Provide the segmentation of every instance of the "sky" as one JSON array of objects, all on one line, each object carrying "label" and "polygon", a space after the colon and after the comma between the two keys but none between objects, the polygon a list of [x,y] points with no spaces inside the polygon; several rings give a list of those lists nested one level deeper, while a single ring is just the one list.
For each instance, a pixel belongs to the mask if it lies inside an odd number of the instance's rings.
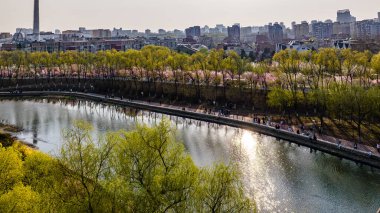
[{"label": "sky", "polygon": [[[196,25],[213,27],[217,24],[231,25],[238,22],[243,26],[255,26],[262,25],[272,22],[284,22],[288,27],[293,20],[297,22],[316,20],[336,19],[336,11],[340,9],[350,9],[352,15],[356,16],[358,20],[375,18],[380,10],[379,0],[40,0],[40,25],[41,31],[47,31],[75,29],[85,27],[89,29],[102,28],[113,29],[113,27],[143,31],[148,28],[155,32],[160,28],[169,30],[178,29],[182,30],[187,27]],[[33,0],[0,0],[0,32],[14,32],[17,27],[33,28]]]}]

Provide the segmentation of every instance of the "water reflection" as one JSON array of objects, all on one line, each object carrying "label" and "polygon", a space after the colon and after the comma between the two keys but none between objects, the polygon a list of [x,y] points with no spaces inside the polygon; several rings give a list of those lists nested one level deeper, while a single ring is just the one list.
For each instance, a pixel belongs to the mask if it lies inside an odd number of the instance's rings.
[{"label": "water reflection", "polygon": [[[282,211],[287,212],[375,212],[380,206],[380,172],[364,166],[359,166],[354,163],[319,152],[310,153],[310,149],[279,140],[252,132],[219,125],[172,116],[166,116],[177,130],[177,138],[182,141],[196,164],[200,166],[207,166],[217,162],[236,162],[240,166],[244,179],[245,192],[254,197],[260,210],[264,212]],[[155,113],[128,108],[96,103],[88,101],[79,101],[67,99],[41,100],[13,100],[0,102],[0,118],[25,128],[25,132],[21,133],[20,137],[31,143],[35,143],[41,150],[54,155],[61,141],[61,130],[69,127],[73,121],[80,119],[90,122],[95,128],[94,136],[97,137],[107,130],[132,129],[138,123],[144,123],[150,125],[160,121],[164,115]]]}]

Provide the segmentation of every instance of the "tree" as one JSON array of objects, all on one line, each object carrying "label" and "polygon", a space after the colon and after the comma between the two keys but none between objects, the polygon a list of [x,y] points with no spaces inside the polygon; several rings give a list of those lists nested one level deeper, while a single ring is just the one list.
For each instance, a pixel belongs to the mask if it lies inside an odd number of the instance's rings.
[{"label": "tree", "polygon": [[342,51],[342,55],[344,59],[343,63],[343,67],[345,75],[346,75],[345,80],[346,84],[348,84],[348,83],[349,78],[352,86],[354,73],[355,63],[356,58],[355,56],[356,52],[354,52],[350,49],[345,49],[343,50]]},{"label": "tree", "polygon": [[54,187],[54,183],[58,176],[58,170],[57,172],[58,163],[55,159],[43,153],[35,151],[26,157],[23,165],[24,175],[23,181],[26,186],[31,186],[34,191],[42,192],[43,191],[50,190]]},{"label": "tree", "polygon": [[[173,77],[175,86],[175,96],[177,100],[178,98],[178,89],[180,80],[183,79],[184,74],[183,72],[188,69],[189,61],[189,56],[185,54],[176,53],[174,52],[168,57],[167,62],[172,72]],[[185,87],[185,82],[182,82],[182,87]]]},{"label": "tree", "polygon": [[72,128],[63,131],[64,141],[60,152],[56,158],[41,153],[21,145],[0,149],[0,212],[66,212],[70,211],[79,212],[201,212],[205,211],[218,212],[248,212],[252,208],[250,200],[245,196],[237,167],[220,165],[204,169],[196,167],[190,156],[185,150],[184,145],[175,140],[175,132],[166,119],[153,127],[142,126],[138,125],[136,129],[128,132],[122,131],[106,133],[97,143],[92,139],[91,126],[83,121],[76,122]]},{"label": "tree", "polygon": [[23,174],[22,165],[22,161],[20,157],[20,153],[13,148],[13,147],[6,148],[0,147],[0,195],[9,191],[18,183],[22,180]]},{"label": "tree", "polygon": [[130,207],[132,211],[145,212],[149,212],[158,211],[162,212],[171,211],[178,211],[182,212],[190,210],[190,200],[192,196],[192,192],[197,180],[198,171],[188,154],[185,154],[183,145],[174,141],[173,133],[167,121],[163,121],[154,128],[149,128],[145,126],[138,126],[136,130],[131,132],[124,132],[117,150],[115,163],[117,172],[121,179],[123,184],[122,198],[125,204],[131,203]]},{"label": "tree", "polygon": [[64,175],[58,162],[55,158],[45,154],[34,150],[25,156],[24,165],[24,171],[23,184],[27,187],[31,187],[31,190],[39,194],[40,197],[44,197],[40,201],[41,206],[44,211],[62,211],[66,209],[70,209],[70,205],[65,206],[65,203],[70,203],[71,197],[76,196],[73,194],[71,194],[71,190],[65,187],[66,182],[69,179],[65,179]]},{"label": "tree", "polygon": [[[143,57],[141,53],[141,51],[135,50],[128,50],[125,55],[125,56],[127,59],[125,63],[126,63],[126,68],[130,69],[130,79],[131,77],[133,81],[135,86],[136,96],[137,94],[138,90],[137,81],[140,80],[141,82],[143,79],[144,74],[143,69],[143,64],[144,62]],[[143,82],[142,82],[141,87],[141,91],[145,90],[144,89]]]},{"label": "tree", "polygon": [[254,65],[248,74],[247,80],[249,81],[250,85],[250,93],[251,98],[250,98],[254,103],[254,95],[256,92],[257,88],[257,84],[260,82],[262,87],[264,87],[266,91],[268,87],[266,81],[266,74],[269,68],[269,65],[265,62],[261,62],[259,63]]},{"label": "tree", "polygon": [[343,99],[344,105],[349,106],[350,113],[352,116],[354,122],[357,126],[358,136],[358,140],[361,144],[362,140],[362,126],[364,121],[368,119],[372,114],[378,110],[379,94],[379,88],[372,88],[366,89],[362,87],[358,86],[353,86],[346,89],[344,96],[347,97]]},{"label": "tree", "polygon": [[376,75],[376,81],[378,85],[379,83],[380,67],[380,53],[379,53],[375,55],[374,55],[371,60],[371,66],[373,70],[375,75]]},{"label": "tree", "polygon": [[43,211],[43,206],[41,206],[41,199],[42,199],[38,193],[32,190],[30,186],[24,186],[21,184],[17,185],[15,188],[7,193],[0,196],[0,211],[3,212],[28,212],[37,213]]},{"label": "tree", "polygon": [[64,136],[65,140],[61,148],[58,161],[65,180],[64,184],[66,188],[76,195],[72,201],[74,205],[72,206],[79,206],[79,210],[85,210],[93,213],[102,203],[102,181],[110,171],[110,163],[111,153],[115,145],[114,136],[111,134],[95,143],[92,139],[90,132],[92,128],[89,124],[83,121],[79,121],[75,123],[73,128],[64,131]]},{"label": "tree", "polygon": [[245,197],[239,177],[239,173],[236,167],[232,166],[219,165],[215,165],[214,167],[207,169],[203,169],[201,177],[199,186],[197,189],[197,198],[201,198],[196,202],[197,211],[203,211],[215,213],[224,212],[251,212],[252,208],[251,202]]},{"label": "tree", "polygon": [[309,102],[314,108],[319,118],[320,122],[320,125],[323,129],[324,125],[324,118],[328,109],[328,102],[329,98],[328,89],[315,88],[307,93],[307,97]]},{"label": "tree", "polygon": [[223,70],[223,64],[224,52],[221,48],[221,50],[211,50],[208,56],[208,61],[210,69],[211,71],[212,69],[215,73],[214,77],[215,91],[215,101],[217,98],[217,89],[219,84],[218,77],[218,73]]},{"label": "tree", "polygon": [[290,91],[278,87],[274,87],[269,93],[267,99],[267,103],[270,107],[274,107],[280,109],[278,110],[283,111],[285,112],[288,108],[292,106],[292,96]]},{"label": "tree", "polygon": [[300,73],[301,67],[301,60],[300,56],[296,50],[286,51],[288,50],[284,50],[279,52],[274,55],[273,60],[277,62],[278,64],[278,71],[279,71],[278,75],[281,76],[281,75],[285,75],[286,85],[287,89],[291,92],[292,99],[294,104],[291,105],[294,107],[295,111],[297,110],[298,102],[298,88],[299,90],[298,83],[298,74]]},{"label": "tree", "polygon": [[191,56],[191,61],[193,73],[190,73],[190,77],[192,78],[193,83],[196,83],[197,88],[197,92],[196,96],[197,100],[201,100],[201,86],[200,88],[202,78],[201,73],[202,72],[203,72],[203,76],[207,87],[209,87],[211,75],[210,77],[210,72],[207,65],[207,54],[202,52],[197,52]]},{"label": "tree", "polygon": [[357,66],[356,67],[356,76],[360,77],[359,78],[359,85],[361,86],[368,87],[370,83],[371,76],[369,75],[371,74],[370,71],[372,54],[368,51],[363,51],[365,52],[360,52],[355,54]]},{"label": "tree", "polygon": [[242,94],[242,86],[241,77],[244,72],[252,69],[252,67],[247,59],[241,58],[235,51],[231,51],[228,53],[228,57],[231,58],[230,62],[231,62],[230,66],[231,70],[231,72],[238,75],[238,79],[239,95],[241,98]]}]

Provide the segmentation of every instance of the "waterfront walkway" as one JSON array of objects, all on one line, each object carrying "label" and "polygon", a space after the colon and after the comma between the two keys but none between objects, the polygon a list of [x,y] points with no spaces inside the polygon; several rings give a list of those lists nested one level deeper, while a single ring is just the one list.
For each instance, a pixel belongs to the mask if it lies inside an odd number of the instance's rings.
[{"label": "waterfront walkway", "polygon": [[[261,133],[289,141],[318,150],[375,167],[380,168],[380,153],[373,147],[367,146],[359,143],[357,149],[354,149],[354,143],[346,140],[340,140],[340,145],[338,144],[338,140],[333,137],[316,133],[316,140],[312,138],[313,133],[310,131],[303,131],[303,133],[309,133],[309,135],[303,134],[297,134],[298,127],[294,126],[281,125],[273,122],[259,123],[254,121],[252,117],[247,117],[231,114],[228,116],[223,116],[218,112],[209,111],[192,107],[182,107],[171,105],[137,100],[133,100],[118,98],[112,98],[97,94],[73,92],[49,91],[35,91],[31,92],[16,93],[0,92],[0,97],[12,97],[45,96],[66,96],[82,98],[130,107],[153,111],[162,113],[172,115],[225,125],[252,130]],[[278,129],[274,127],[278,125]],[[262,117],[259,118],[262,122]]]}]

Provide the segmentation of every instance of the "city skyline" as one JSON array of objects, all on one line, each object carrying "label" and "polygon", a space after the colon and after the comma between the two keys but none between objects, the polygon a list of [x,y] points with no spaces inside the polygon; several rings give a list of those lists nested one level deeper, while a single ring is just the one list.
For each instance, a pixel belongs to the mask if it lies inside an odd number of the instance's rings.
[{"label": "city skyline", "polygon": [[[264,25],[270,22],[284,22],[288,27],[292,21],[298,22],[316,20],[336,19],[336,11],[342,9],[350,9],[352,15],[356,16],[358,20],[375,18],[379,9],[375,7],[375,0],[367,0],[366,4],[352,0],[343,2],[333,3],[326,0],[315,2],[310,1],[306,6],[302,0],[296,0],[291,4],[284,0],[278,1],[271,0],[267,1],[257,0],[253,1],[243,0],[232,1],[224,0],[194,0],[190,2],[177,2],[173,0],[166,0],[158,2],[150,0],[127,2],[120,0],[111,0],[104,2],[97,0],[91,1],[87,0],[79,2],[72,0],[61,2],[40,1],[40,25],[41,31],[52,31],[56,29],[75,29],[79,27],[112,29],[113,27],[129,29],[135,29],[142,31],[149,29],[156,31],[161,28],[170,30],[175,29],[184,29],[189,26],[197,25],[202,26],[207,25],[211,27],[220,24],[231,25],[238,22],[243,26]],[[33,28],[33,0],[1,0],[5,9],[0,14],[0,32],[14,32],[17,27]],[[302,10],[298,10],[293,5],[302,5]],[[193,13],[186,14],[189,10]],[[182,7],[187,7],[182,11]]]}]

